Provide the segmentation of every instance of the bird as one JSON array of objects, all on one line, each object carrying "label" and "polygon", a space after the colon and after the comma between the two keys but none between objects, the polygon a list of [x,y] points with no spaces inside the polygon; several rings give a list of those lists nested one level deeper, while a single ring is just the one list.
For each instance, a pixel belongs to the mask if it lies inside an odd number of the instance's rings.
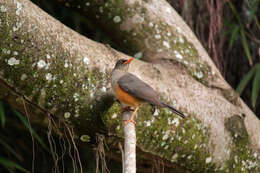
[{"label": "bird", "polygon": [[130,58],[128,59],[119,59],[116,63],[111,73],[111,83],[112,89],[116,97],[120,102],[126,110],[132,110],[131,107],[135,108],[132,113],[129,120],[125,120],[127,125],[130,121],[134,124],[137,124],[134,120],[134,116],[135,116],[142,103],[148,102],[152,105],[157,106],[161,108],[168,108],[169,110],[183,118],[185,118],[185,115],[171,106],[163,102],[159,99],[159,96],[155,90],[150,86],[142,80],[133,74],[129,72],[128,73],[129,65],[132,61],[135,58]]}]

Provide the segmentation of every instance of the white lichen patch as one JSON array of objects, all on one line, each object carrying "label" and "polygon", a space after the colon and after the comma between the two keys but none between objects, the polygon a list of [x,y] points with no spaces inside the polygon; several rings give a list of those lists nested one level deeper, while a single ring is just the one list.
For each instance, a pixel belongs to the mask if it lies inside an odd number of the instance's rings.
[{"label": "white lichen patch", "polygon": [[87,84],[82,84],[82,89],[85,90],[88,88]]},{"label": "white lichen patch", "polygon": [[23,81],[27,78],[27,75],[26,74],[22,74],[20,79]]},{"label": "white lichen patch", "polygon": [[163,41],[163,46],[164,46],[169,49],[170,47],[170,45],[168,41]]},{"label": "white lichen patch", "polygon": [[46,70],[48,70],[50,66],[50,63],[47,63],[45,67]]},{"label": "white lichen patch", "polygon": [[190,50],[189,49],[185,49],[185,53],[188,54],[190,54]]},{"label": "white lichen patch", "polygon": [[179,123],[179,118],[174,118],[172,121],[171,118],[168,118],[168,124],[171,125],[175,125],[177,127],[178,126],[180,122]]},{"label": "white lichen patch", "polygon": [[86,135],[81,135],[80,140],[83,142],[89,142],[90,140],[90,136]]},{"label": "white lichen patch", "polygon": [[66,112],[65,114],[64,112],[64,118],[68,119],[68,117],[69,119],[71,115],[70,112]]},{"label": "white lichen patch", "polygon": [[151,125],[151,121],[147,121],[143,122],[146,123],[146,127],[152,126]]},{"label": "white lichen patch", "polygon": [[134,58],[138,59],[142,58],[143,54],[143,52],[137,52],[134,56]]},{"label": "white lichen patch", "polygon": [[175,50],[174,52],[176,57],[177,58],[181,60],[182,58],[183,60],[183,57],[180,53]]},{"label": "white lichen patch", "polygon": [[11,66],[20,64],[20,60],[15,59],[17,58],[11,57],[8,61],[7,63],[9,63],[7,64]]},{"label": "white lichen patch", "polygon": [[17,7],[16,14],[16,15],[20,15],[20,13],[22,9],[22,4],[16,0],[14,0],[14,4],[15,2]]},{"label": "white lichen patch", "polygon": [[161,39],[161,35],[160,34],[156,34],[155,37],[155,39]]},{"label": "white lichen patch", "polygon": [[3,12],[7,12],[7,7],[6,7],[3,5],[1,5],[0,8],[0,12],[5,13]]},{"label": "white lichen patch", "polygon": [[43,60],[39,60],[37,64],[37,67],[40,69],[46,66],[46,62]]},{"label": "white lichen patch", "polygon": [[178,156],[178,153],[175,153],[172,157],[172,161],[173,161],[177,160]]},{"label": "white lichen patch", "polygon": [[89,59],[86,55],[83,59],[83,62],[88,65],[90,62],[89,63]]},{"label": "white lichen patch", "polygon": [[94,97],[94,93],[92,92],[90,92],[90,97],[93,98]]},{"label": "white lichen patch", "polygon": [[73,97],[75,102],[77,102],[79,99],[79,94],[78,93],[74,93]]},{"label": "white lichen patch", "polygon": [[156,108],[153,114],[153,116],[158,116],[159,114],[159,110],[157,109]]},{"label": "white lichen patch", "polygon": [[202,71],[197,72],[196,70],[195,75],[198,79],[199,79],[203,78],[203,74]]},{"label": "white lichen patch", "polygon": [[205,161],[207,165],[208,164],[211,163],[212,159],[211,157],[207,157]]},{"label": "white lichen patch", "polygon": [[47,73],[45,76],[45,77],[47,81],[51,81],[52,79],[52,74],[51,73]]},{"label": "white lichen patch", "polygon": [[166,144],[166,142],[164,141],[161,143],[161,147],[165,146]]},{"label": "white lichen patch", "polygon": [[177,27],[177,31],[178,33],[182,33],[182,29],[179,27]]},{"label": "white lichen patch", "polygon": [[117,118],[118,115],[115,113],[110,117],[113,119]]},{"label": "white lichen patch", "polygon": [[184,41],[183,37],[180,37],[179,40],[180,43],[184,43]]},{"label": "white lichen patch", "polygon": [[171,13],[171,11],[172,13],[171,8],[168,7],[164,10],[168,13]]},{"label": "white lichen patch", "polygon": [[64,67],[67,68],[69,67],[68,63],[66,62],[65,61]]},{"label": "white lichen patch", "polygon": [[13,55],[17,56],[19,54],[17,53],[19,52],[15,51],[14,50]]},{"label": "white lichen patch", "polygon": [[167,130],[164,135],[162,139],[165,140],[167,140],[169,138],[170,130]]},{"label": "white lichen patch", "polygon": [[102,92],[106,92],[107,90],[108,89],[104,86],[101,88]]},{"label": "white lichen patch", "polygon": [[115,16],[113,19],[114,23],[118,23],[121,22],[121,17],[119,16]]},{"label": "white lichen patch", "polygon": [[13,31],[14,32],[20,29],[23,24],[23,22],[16,22],[15,27],[14,25],[12,29]]}]

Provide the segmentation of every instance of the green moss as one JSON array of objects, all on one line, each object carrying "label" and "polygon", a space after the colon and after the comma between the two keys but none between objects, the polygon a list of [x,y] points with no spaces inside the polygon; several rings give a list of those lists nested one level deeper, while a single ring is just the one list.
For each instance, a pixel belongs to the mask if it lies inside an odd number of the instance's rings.
[{"label": "green moss", "polygon": [[[147,152],[155,153],[160,156],[172,162],[176,162],[185,167],[187,170],[195,172],[213,172],[211,171],[218,167],[212,162],[206,163],[206,159],[210,157],[210,154],[207,148],[209,137],[209,129],[204,127],[203,126],[200,121],[194,118],[188,118],[184,120],[179,118],[178,115],[175,115],[165,109],[155,109],[149,105],[144,105],[140,109],[136,118],[137,125],[136,123],[137,146],[143,150]],[[103,118],[104,124],[107,125],[110,130],[110,133],[114,133],[118,136],[123,137],[122,122],[120,115],[121,109],[119,104],[115,103],[106,113]]]},{"label": "green moss", "polygon": [[221,92],[224,97],[231,103],[237,106],[241,106],[240,103],[239,99],[239,95],[238,93],[233,90],[235,89],[221,89]]},{"label": "green moss", "polygon": [[[66,113],[71,115],[68,120],[75,122],[77,124],[93,122],[98,122],[94,125],[98,125],[101,122],[99,116],[112,104],[111,97],[106,97],[104,93],[106,92],[108,74],[100,71],[97,69],[89,69],[83,59],[76,54],[72,55],[64,50],[61,45],[58,45],[50,35],[46,34],[46,38],[42,40],[35,38],[34,33],[28,33],[27,24],[24,20],[22,27],[14,31],[13,27],[17,25],[17,21],[18,19],[14,12],[7,13],[12,15],[8,15],[0,12],[1,23],[0,28],[0,62],[1,76],[10,84],[20,92],[29,98],[33,102],[39,105],[53,113],[57,116],[64,118],[64,114]],[[97,127],[89,125],[89,130],[94,131]],[[16,8],[8,7],[9,10],[14,10]],[[34,32],[38,32],[36,26]],[[82,132],[86,133],[87,128]],[[53,45],[55,45],[55,49],[53,49]]]},{"label": "green moss", "polygon": [[259,172],[260,168],[259,164],[260,162],[258,158],[258,154],[253,152],[249,147],[250,143],[249,138],[244,122],[244,118],[238,115],[234,115],[225,120],[225,127],[227,131],[229,131],[231,136],[233,140],[233,144],[231,144],[231,154],[230,158],[226,163],[226,170],[229,172],[240,172],[244,173]]},{"label": "green moss", "polygon": [[234,115],[231,117],[226,119],[225,122],[225,127],[230,133],[235,144],[240,145],[240,144],[247,145],[249,144],[249,139],[247,131],[245,126],[243,117],[242,117],[238,115]]}]

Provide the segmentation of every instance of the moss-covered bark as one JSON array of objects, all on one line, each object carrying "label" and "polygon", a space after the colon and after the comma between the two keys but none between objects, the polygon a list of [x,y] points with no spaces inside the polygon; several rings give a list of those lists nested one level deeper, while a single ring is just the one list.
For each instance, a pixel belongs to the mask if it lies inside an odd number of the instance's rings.
[{"label": "moss-covered bark", "polygon": [[[136,1],[132,2],[128,1],[113,1],[115,0],[104,1],[74,0],[76,1],[64,0],[58,0],[59,3],[62,4],[68,8],[71,8],[85,16],[98,26],[101,26],[104,31],[110,35],[124,52],[137,58],[152,62],[161,59],[170,59],[182,63],[188,70],[195,79],[205,84],[208,84],[208,80],[212,80],[212,78],[218,78],[216,72],[212,71],[210,65],[200,57],[197,50],[194,45],[195,44],[188,41],[187,37],[180,27],[176,28],[166,21],[160,16],[150,11],[153,5],[155,6],[158,4],[152,4],[152,2],[147,1]],[[171,11],[167,4],[159,4],[165,6],[166,10]]]},{"label": "moss-covered bark", "polygon": [[[0,3],[0,80],[1,86],[5,86],[0,89],[0,97],[7,100],[12,105],[20,105],[15,108],[23,112],[24,106],[20,98],[26,97],[26,102],[30,107],[34,107],[32,113],[36,123],[44,123],[47,118],[46,112],[50,112],[58,119],[63,119],[70,123],[77,129],[76,136],[83,142],[94,141],[96,133],[102,133],[106,135],[109,144],[114,147],[114,143],[122,140],[122,129],[120,113],[121,112],[120,105],[116,102],[114,103],[112,97],[107,94],[109,87],[109,75],[111,68],[111,60],[117,59],[111,50],[97,43],[92,42],[79,36],[67,28],[63,28],[60,33],[61,24],[56,21],[52,24],[47,22],[53,19],[41,11],[28,1],[24,0],[20,2],[8,0]],[[180,171],[212,172],[220,172],[224,170],[228,170],[231,165],[226,163],[234,163],[229,160],[217,164],[213,162],[212,151],[214,148],[210,142],[212,132],[210,126],[205,126],[203,122],[195,118],[199,112],[189,113],[190,117],[185,120],[180,119],[166,110],[162,109],[156,109],[153,111],[149,105],[144,105],[140,111],[137,120],[137,144],[139,149],[150,154],[167,160],[171,166],[178,165],[178,169],[183,169]],[[257,164],[250,167],[243,167],[243,163],[254,163],[258,163],[257,157],[253,160],[249,160],[254,154],[248,152],[248,157],[243,157],[246,152],[238,153],[236,156],[241,160],[240,168],[247,172],[260,169]],[[121,11],[121,1],[111,1],[111,5],[118,5],[113,7],[119,13],[110,18],[116,23],[125,18],[119,16]],[[240,148],[248,146],[249,142],[240,144]],[[157,75],[167,74],[161,69],[162,71]],[[75,49],[75,44],[70,42],[76,42],[79,44]],[[236,151],[236,147],[231,146],[230,149]],[[221,98],[216,96],[212,102]],[[48,31],[48,27],[55,29]],[[36,117],[41,117],[38,122]],[[156,80],[152,74],[152,80]],[[121,18],[114,18],[117,16]],[[60,27],[55,28],[56,25]]]}]

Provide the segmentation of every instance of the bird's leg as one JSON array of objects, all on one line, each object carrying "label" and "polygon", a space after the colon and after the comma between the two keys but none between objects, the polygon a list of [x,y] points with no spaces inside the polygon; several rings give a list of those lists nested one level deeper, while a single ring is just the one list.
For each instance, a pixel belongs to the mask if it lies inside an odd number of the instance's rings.
[{"label": "bird's leg", "polygon": [[129,106],[124,107],[122,109],[121,116],[123,116],[123,113],[126,112],[134,111],[134,109],[133,109]]},{"label": "bird's leg", "polygon": [[131,115],[129,120],[124,120],[124,125],[126,125],[131,122],[135,125],[136,125],[136,122],[134,121],[134,117],[136,114],[139,108],[139,106],[137,106],[134,111]]}]

